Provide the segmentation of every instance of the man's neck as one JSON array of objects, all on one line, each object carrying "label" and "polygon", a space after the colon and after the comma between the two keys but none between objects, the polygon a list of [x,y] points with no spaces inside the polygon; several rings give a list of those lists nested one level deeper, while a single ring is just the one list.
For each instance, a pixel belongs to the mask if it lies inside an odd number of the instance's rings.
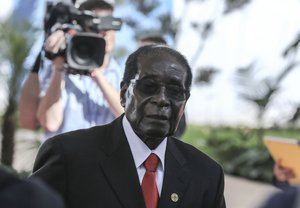
[{"label": "man's neck", "polygon": [[162,138],[152,138],[148,137],[146,138],[140,135],[136,132],[140,139],[147,145],[149,149],[153,150],[157,148],[164,139],[166,137]]}]

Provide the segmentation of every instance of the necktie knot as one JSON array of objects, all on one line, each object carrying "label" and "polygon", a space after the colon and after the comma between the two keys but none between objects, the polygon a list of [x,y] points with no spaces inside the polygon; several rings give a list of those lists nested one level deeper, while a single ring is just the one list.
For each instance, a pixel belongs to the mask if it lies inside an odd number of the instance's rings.
[{"label": "necktie knot", "polygon": [[145,160],[144,164],[146,171],[155,172],[156,172],[157,167],[159,162],[159,159],[157,155],[153,153],[152,152],[146,160]]}]

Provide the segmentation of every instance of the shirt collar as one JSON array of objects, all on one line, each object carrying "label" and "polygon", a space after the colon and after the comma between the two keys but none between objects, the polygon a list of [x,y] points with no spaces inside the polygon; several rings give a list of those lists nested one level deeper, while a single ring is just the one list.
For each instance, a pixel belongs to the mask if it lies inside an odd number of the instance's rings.
[{"label": "shirt collar", "polygon": [[151,153],[155,153],[159,158],[162,165],[163,171],[164,169],[165,154],[167,142],[167,138],[166,138],[160,143],[156,149],[152,150],[151,151],[142,140],[136,135],[131,126],[126,116],[123,116],[123,118],[122,122],[125,133],[133,156],[136,168],[140,167],[143,163],[148,157]]}]

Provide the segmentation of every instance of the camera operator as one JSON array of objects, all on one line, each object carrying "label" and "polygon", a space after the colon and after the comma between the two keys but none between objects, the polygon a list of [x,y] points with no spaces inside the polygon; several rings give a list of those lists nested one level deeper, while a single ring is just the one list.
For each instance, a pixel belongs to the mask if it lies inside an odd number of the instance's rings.
[{"label": "camera operator", "polygon": [[[122,72],[121,68],[111,56],[115,43],[115,30],[107,30],[101,31],[97,34],[105,40],[105,52],[102,65],[98,68],[89,70],[89,75],[81,75],[68,73],[64,68],[65,60],[65,56],[57,56],[52,59],[52,63],[50,67],[44,68],[46,69],[42,75],[41,88],[41,96],[37,114],[38,119],[45,132],[46,138],[61,133],[77,129],[84,128],[107,123],[123,113],[123,109],[120,104],[119,91],[119,84],[121,80]],[[112,16],[113,10],[113,5],[105,1],[95,0],[87,0],[79,6],[79,10],[88,10],[92,11],[98,16]],[[54,54],[58,53],[62,45],[65,44],[66,39],[65,32],[61,30],[57,30],[50,35],[45,42],[44,47],[45,51],[50,52]]]}]

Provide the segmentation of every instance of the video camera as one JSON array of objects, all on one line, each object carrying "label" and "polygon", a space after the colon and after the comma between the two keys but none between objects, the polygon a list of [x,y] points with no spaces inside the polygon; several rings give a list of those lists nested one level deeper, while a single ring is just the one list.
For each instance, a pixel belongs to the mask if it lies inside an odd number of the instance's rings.
[{"label": "video camera", "polygon": [[120,30],[122,25],[121,19],[110,16],[102,17],[96,16],[94,12],[88,10],[80,11],[73,5],[60,2],[54,5],[48,2],[47,9],[44,25],[45,25],[46,36],[48,36],[52,33],[58,30],[63,30],[66,35],[66,44],[59,52],[55,54],[45,51],[46,58],[52,59],[59,55],[63,55],[67,66],[66,68],[69,73],[78,74],[88,74],[90,69],[96,68],[102,66],[105,52],[105,40],[98,35],[99,32],[107,30]]}]

